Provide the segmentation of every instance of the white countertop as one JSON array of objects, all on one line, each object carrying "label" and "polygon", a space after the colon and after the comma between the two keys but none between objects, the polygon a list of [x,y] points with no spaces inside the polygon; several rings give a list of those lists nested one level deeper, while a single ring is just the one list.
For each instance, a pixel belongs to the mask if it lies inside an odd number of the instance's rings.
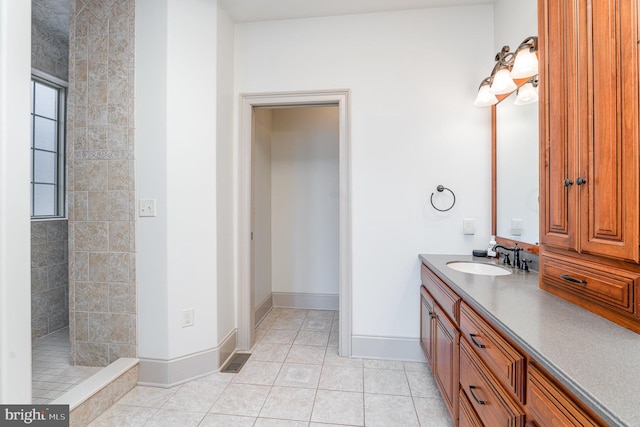
[{"label": "white countertop", "polygon": [[419,258],[433,270],[459,295],[475,309],[489,319],[537,362],[551,373],[589,407],[612,426],[640,426],[640,335],[635,333],[539,289],[537,272],[516,271],[509,276],[486,276],[464,273],[450,269],[445,265],[452,261],[497,262],[489,258],[475,258],[469,255],[434,255],[424,254]]}]

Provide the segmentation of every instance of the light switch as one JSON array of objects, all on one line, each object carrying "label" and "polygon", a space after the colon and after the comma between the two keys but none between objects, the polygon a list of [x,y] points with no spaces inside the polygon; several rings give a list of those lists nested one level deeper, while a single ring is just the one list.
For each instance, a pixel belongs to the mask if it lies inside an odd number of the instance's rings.
[{"label": "light switch", "polygon": [[474,219],[463,219],[463,234],[466,235],[473,235],[475,232]]},{"label": "light switch", "polygon": [[139,217],[156,217],[156,199],[139,199]]}]

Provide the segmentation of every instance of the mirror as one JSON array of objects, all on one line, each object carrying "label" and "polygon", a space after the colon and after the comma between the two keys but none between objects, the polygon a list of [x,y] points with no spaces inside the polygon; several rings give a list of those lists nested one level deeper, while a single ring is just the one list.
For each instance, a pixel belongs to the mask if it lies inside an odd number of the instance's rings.
[{"label": "mirror", "polygon": [[538,103],[523,105],[513,105],[518,93],[514,92],[493,107],[492,132],[494,145],[494,231],[497,237],[510,242],[517,242],[523,247],[532,252],[536,252],[539,236],[539,182],[538,178],[539,164],[538,131]]}]

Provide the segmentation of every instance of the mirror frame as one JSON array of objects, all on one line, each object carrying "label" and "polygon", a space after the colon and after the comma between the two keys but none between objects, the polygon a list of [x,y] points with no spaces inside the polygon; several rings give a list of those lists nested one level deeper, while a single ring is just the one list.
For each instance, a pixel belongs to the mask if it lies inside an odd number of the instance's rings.
[{"label": "mirror frame", "polygon": [[[499,244],[507,246],[512,246],[516,244],[527,252],[534,254],[539,254],[539,245],[534,244],[511,239],[497,235],[497,150],[497,105],[511,94],[504,95],[497,95],[498,103],[491,106],[491,115],[490,119],[491,127],[491,235],[496,236],[495,241]],[[518,88],[529,79],[515,80]]]}]

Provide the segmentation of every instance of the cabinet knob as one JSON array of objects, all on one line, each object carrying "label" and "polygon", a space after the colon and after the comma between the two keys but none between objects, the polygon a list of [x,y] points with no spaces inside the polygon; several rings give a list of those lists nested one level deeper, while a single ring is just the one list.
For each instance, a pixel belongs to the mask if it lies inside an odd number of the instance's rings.
[{"label": "cabinet knob", "polygon": [[587,182],[586,178],[578,177],[576,180],[576,184],[578,185],[582,185],[586,183],[587,183]]},{"label": "cabinet knob", "polygon": [[565,179],[564,182],[564,186],[567,187],[573,185],[573,181],[569,179]]}]

